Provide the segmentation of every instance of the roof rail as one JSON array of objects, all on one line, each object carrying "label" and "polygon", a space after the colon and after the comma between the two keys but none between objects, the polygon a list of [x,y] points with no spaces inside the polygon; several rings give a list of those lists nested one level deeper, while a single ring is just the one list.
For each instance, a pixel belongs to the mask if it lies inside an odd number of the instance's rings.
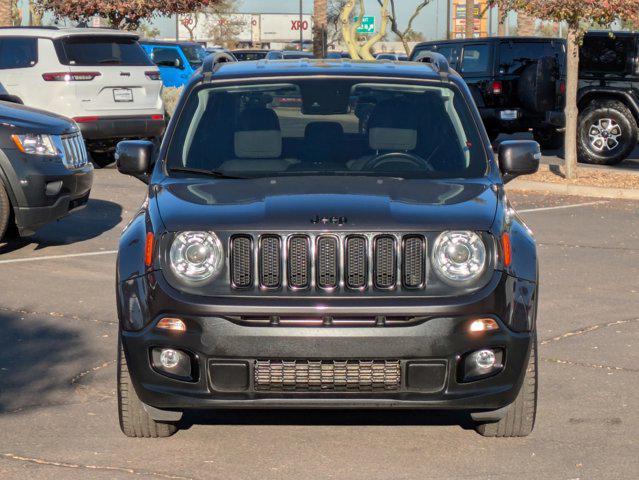
[{"label": "roof rail", "polygon": [[0,26],[0,30],[11,29],[33,29],[52,30],[60,30],[60,27],[56,26],[35,26],[22,25],[18,26]]},{"label": "roof rail", "polygon": [[227,53],[223,52],[217,52],[219,53],[214,53],[206,57],[202,65],[202,72],[205,74],[212,74],[221,64],[225,63],[234,62],[238,61],[231,55]]},{"label": "roof rail", "polygon": [[425,63],[429,63],[441,73],[448,73],[450,68],[447,59],[441,54],[436,52],[428,51],[419,52],[419,58],[415,61]]}]

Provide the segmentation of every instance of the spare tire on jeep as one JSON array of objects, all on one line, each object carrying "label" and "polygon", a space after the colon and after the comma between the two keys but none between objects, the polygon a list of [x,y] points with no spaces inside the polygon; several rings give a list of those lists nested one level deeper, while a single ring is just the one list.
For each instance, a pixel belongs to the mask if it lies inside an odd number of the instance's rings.
[{"label": "spare tire on jeep", "polygon": [[556,85],[557,85],[559,67],[557,61],[554,57],[543,57],[525,68],[519,80],[518,91],[519,97],[524,108],[532,112],[543,113],[555,109],[557,101]]}]

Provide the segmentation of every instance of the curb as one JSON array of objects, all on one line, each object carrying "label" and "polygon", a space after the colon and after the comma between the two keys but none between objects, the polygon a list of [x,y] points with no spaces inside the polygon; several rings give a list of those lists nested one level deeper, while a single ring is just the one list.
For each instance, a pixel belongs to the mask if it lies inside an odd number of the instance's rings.
[{"label": "curb", "polygon": [[639,189],[633,189],[611,188],[588,186],[569,184],[547,183],[529,181],[522,179],[516,179],[506,185],[506,190],[521,191],[529,191],[555,193],[572,196],[592,197],[614,199],[639,200]]}]

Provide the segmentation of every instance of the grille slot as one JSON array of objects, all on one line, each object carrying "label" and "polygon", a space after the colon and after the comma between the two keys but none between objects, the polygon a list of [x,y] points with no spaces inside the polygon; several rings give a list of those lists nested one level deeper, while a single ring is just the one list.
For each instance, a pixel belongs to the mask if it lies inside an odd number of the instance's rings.
[{"label": "grille slot", "polygon": [[352,236],[347,238],[346,245],[345,281],[348,288],[355,289],[361,289],[366,287],[367,281],[367,247],[365,238],[357,236]]},{"label": "grille slot", "polygon": [[415,289],[423,287],[425,280],[425,241],[422,237],[416,236],[404,237],[403,263],[402,268],[403,283],[405,287]]},{"label": "grille slot", "polygon": [[281,284],[282,273],[281,260],[281,241],[279,237],[270,235],[260,238],[260,283],[263,287],[270,288],[278,288]]},{"label": "grille slot", "polygon": [[339,272],[338,267],[338,240],[333,237],[319,237],[317,244],[317,280],[320,288],[329,289],[336,288],[339,282],[338,277]]},{"label": "grille slot", "polygon": [[238,236],[232,238],[231,245],[231,277],[234,288],[249,288],[253,283],[253,265],[252,254],[253,250],[251,238],[246,236]]},{"label": "grille slot", "polygon": [[257,360],[254,369],[255,389],[265,391],[395,391],[401,388],[401,368],[399,360],[349,360],[345,361],[279,360]]},{"label": "grille slot", "polygon": [[382,289],[389,289],[394,287],[396,283],[396,277],[397,265],[396,258],[395,239],[390,236],[380,236],[375,239],[374,259],[375,279],[375,287]]},{"label": "grille slot", "polygon": [[310,246],[308,237],[304,236],[294,236],[289,239],[288,258],[288,279],[290,288],[304,289],[310,287]]}]

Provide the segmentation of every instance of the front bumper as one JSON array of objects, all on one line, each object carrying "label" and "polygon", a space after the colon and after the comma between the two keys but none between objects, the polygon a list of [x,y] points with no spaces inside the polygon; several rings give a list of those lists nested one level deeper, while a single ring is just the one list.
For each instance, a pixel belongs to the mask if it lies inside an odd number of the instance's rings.
[{"label": "front bumper", "polygon": [[108,140],[114,140],[130,138],[154,138],[161,137],[165,129],[165,122],[164,118],[158,118],[154,115],[145,115],[143,116],[134,116],[100,117],[94,118],[90,117],[78,118],[78,124],[84,138],[89,141]]},{"label": "front bumper", "polygon": [[34,233],[39,227],[63,217],[73,211],[84,207],[88,202],[93,182],[93,166],[89,163],[80,168],[69,170],[58,161],[49,161],[30,158],[24,161],[23,154],[12,152],[19,159],[11,164],[15,167],[10,173],[12,190],[16,200],[14,209],[16,224],[21,235],[29,235]]},{"label": "front bumper", "polygon": [[[250,326],[237,320],[237,309],[194,303],[173,291],[156,277],[147,292],[139,292],[134,282],[121,284],[118,292],[121,321],[127,304],[140,313],[144,311],[135,300],[144,297],[153,321],[140,331],[122,331],[121,337],[132,381],[141,400],[152,407],[175,411],[212,408],[351,408],[395,408],[460,409],[474,411],[496,410],[511,404],[519,391],[527,365],[534,329],[534,317],[518,321],[530,325],[529,331],[515,332],[504,321],[511,311],[518,315],[534,315],[534,307],[514,308],[507,302],[518,297],[506,291],[515,288],[516,281],[499,273],[487,287],[470,298],[434,305],[425,300],[410,305],[395,299],[396,311],[419,315],[423,320],[402,326],[334,327],[270,326]],[[257,361],[391,361],[400,363],[401,377],[398,388],[391,391],[331,390],[275,391],[258,388],[254,371]],[[484,348],[504,349],[505,355],[503,370],[491,377],[465,383],[459,379],[459,363],[465,354]],[[153,369],[150,352],[153,347],[180,349],[190,354],[197,367],[196,377],[192,383],[170,378]],[[155,325],[163,316],[180,316],[187,324],[187,332],[179,334],[156,329]],[[469,322],[478,317],[490,316],[498,321],[500,330],[479,334],[468,332]],[[280,300],[282,309],[269,305],[272,314],[296,308],[301,312],[307,307],[295,306],[295,302]],[[254,313],[256,305],[236,300],[236,307]],[[359,300],[358,318],[365,315],[367,300]],[[368,316],[380,316],[380,309],[369,305]],[[336,314],[343,310],[324,307],[321,314]],[[234,312],[222,314],[220,308]],[[536,287],[526,281],[526,288]]]}]

